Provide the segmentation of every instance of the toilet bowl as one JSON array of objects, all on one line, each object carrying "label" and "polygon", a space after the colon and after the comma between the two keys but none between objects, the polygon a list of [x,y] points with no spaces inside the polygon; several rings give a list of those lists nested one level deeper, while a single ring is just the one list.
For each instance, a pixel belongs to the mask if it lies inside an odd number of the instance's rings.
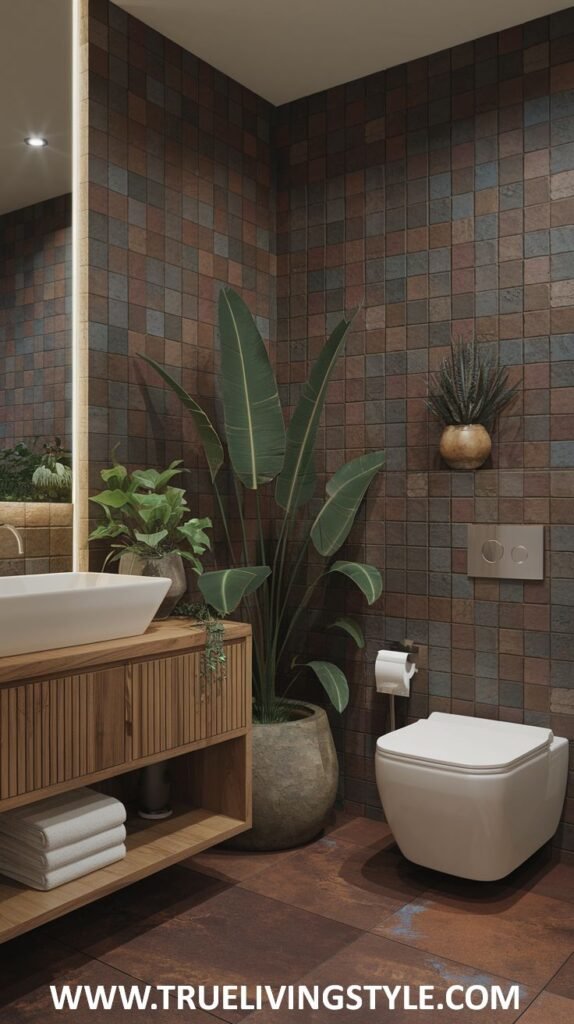
[{"label": "toilet bowl", "polygon": [[435,712],[430,717],[378,738],[376,753],[376,779],[385,814],[401,852],[414,863],[464,878],[487,881],[505,877],[552,837],[558,825],[565,795],[568,766],[568,740],[554,736],[550,729]]}]

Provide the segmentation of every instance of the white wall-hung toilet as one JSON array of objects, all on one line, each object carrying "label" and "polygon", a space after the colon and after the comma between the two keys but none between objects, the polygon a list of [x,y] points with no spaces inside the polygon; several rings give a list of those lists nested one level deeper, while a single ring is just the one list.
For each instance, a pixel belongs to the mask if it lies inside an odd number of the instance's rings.
[{"label": "white wall-hung toilet", "polygon": [[401,852],[414,863],[468,879],[488,881],[505,877],[551,838],[557,829],[565,795],[568,766],[568,740],[554,736],[550,729],[435,712],[427,718],[378,738],[376,753],[376,777],[385,815]]}]

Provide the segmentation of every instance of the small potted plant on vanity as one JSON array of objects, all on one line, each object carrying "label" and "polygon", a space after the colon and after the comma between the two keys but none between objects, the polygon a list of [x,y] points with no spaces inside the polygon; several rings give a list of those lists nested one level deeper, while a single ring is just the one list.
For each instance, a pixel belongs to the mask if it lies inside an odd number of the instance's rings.
[{"label": "small potted plant on vanity", "polygon": [[[351,320],[342,320],[328,339],[311,370],[287,429],[269,356],[251,313],[236,292],[223,288],[218,302],[221,349],[221,391],[226,445],[199,404],[156,361],[146,360],[177,394],[191,414],[203,448],[229,548],[231,568],[201,574],[197,583],[207,604],[224,616],[234,611],[242,602],[253,628],[253,828],[233,842],[248,849],[280,849],[306,842],[320,831],[335,800],[339,766],[325,709],[305,701],[290,699],[293,687],[315,676],[338,713],[346,708],[350,692],[345,674],[336,663],[305,656],[305,627],[311,608],[323,586],[334,580],[354,585],[370,605],[381,595],[382,581],[378,568],[335,556],[348,537],[367,489],[383,465],[384,455],[379,451],[359,456],[339,468],[327,482],[318,510],[309,507],[317,489],[314,455],[315,443],[331,375],[343,348]],[[342,614],[328,624],[364,647],[360,626]],[[220,487],[220,474],[228,453],[236,501],[230,505]],[[247,520],[254,516],[256,539],[250,544]],[[239,543],[234,543],[232,525],[239,525]],[[277,525],[271,539],[269,521]]]},{"label": "small potted plant on vanity", "polygon": [[439,450],[443,459],[452,469],[469,470],[479,468],[490,455],[492,445],[491,435],[496,419],[505,407],[513,400],[517,392],[517,385],[509,386],[507,369],[496,365],[482,354],[474,341],[454,341],[449,354],[442,362],[437,373],[432,375],[429,384],[428,408],[443,426]]},{"label": "small potted plant on vanity", "polygon": [[155,618],[167,618],[188,588],[183,561],[187,561],[198,575],[203,571],[200,557],[211,545],[205,530],[212,526],[210,518],[191,518],[184,489],[171,485],[170,480],[182,473],[181,461],[172,462],[166,470],[159,472],[154,469],[138,469],[129,474],[124,466],[114,461],[113,466],[100,472],[106,488],[89,499],[103,510],[105,521],[90,534],[90,541],[112,540],[111,549],[103,566],[118,560],[120,574],[166,577],[172,580],[172,584]]}]

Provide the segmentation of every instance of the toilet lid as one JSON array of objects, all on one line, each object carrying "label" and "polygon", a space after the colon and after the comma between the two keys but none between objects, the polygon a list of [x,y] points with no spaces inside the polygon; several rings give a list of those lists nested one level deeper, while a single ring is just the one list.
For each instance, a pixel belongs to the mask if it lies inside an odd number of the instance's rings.
[{"label": "toilet lid", "polygon": [[377,752],[408,760],[426,762],[474,771],[499,769],[510,767],[531,757],[541,750],[549,747],[554,736],[550,729],[437,712],[433,712],[429,718],[384,735],[377,740]]}]

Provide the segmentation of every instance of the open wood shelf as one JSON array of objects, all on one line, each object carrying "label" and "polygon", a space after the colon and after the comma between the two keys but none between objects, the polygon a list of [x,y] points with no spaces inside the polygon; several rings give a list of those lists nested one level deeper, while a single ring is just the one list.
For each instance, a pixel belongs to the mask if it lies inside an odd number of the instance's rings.
[{"label": "open wood shelf", "polygon": [[251,822],[251,639],[249,626],[241,623],[224,623],[226,671],[222,679],[209,683],[203,678],[201,658],[206,629],[181,620],[157,621],[141,636],[0,660],[0,814],[81,786],[97,786],[129,807],[137,796],[140,770],[151,763],[168,762],[174,815],[164,821],[144,821],[132,813],[128,818],[127,856],[123,860],[48,892],[39,892],[0,875],[0,944],[249,829]]},{"label": "open wood shelf", "polygon": [[246,824],[243,820],[201,808],[187,809],[178,806],[171,818],[156,822],[146,822],[133,816],[128,820],[127,855],[123,860],[47,892],[31,889],[0,875],[0,943],[9,940],[29,930],[31,923],[36,927],[193,855],[213,845],[244,831]]}]

